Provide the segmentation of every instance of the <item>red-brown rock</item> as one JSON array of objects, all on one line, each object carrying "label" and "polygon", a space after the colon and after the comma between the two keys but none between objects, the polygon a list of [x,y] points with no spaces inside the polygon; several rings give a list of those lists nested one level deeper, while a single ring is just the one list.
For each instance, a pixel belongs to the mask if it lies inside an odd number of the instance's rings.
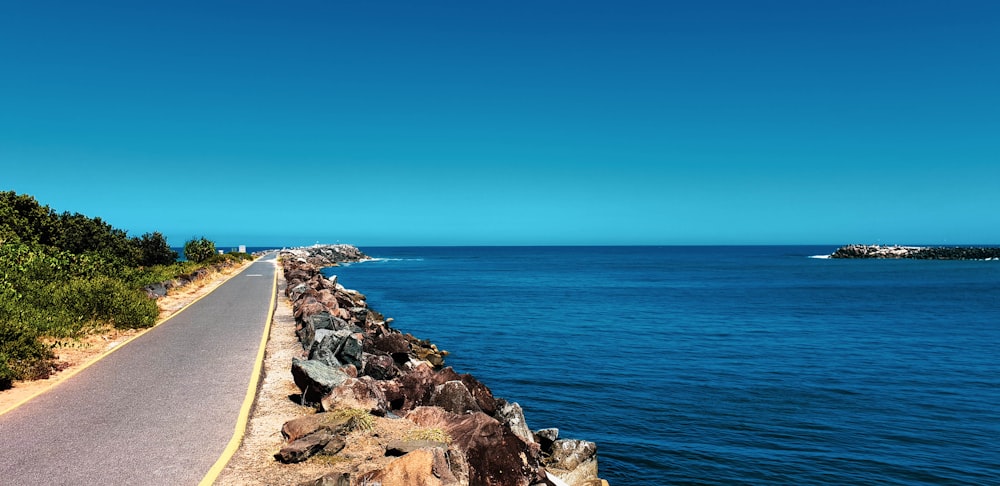
[{"label": "red-brown rock", "polygon": [[459,375],[450,367],[435,371],[427,363],[421,363],[408,373],[390,382],[383,382],[382,387],[391,405],[394,410],[409,410],[429,403],[435,387],[449,381],[460,380]]},{"label": "red-brown rock", "polygon": [[349,379],[322,398],[321,403],[323,409],[329,411],[339,408],[360,408],[381,415],[388,411],[389,407],[385,394],[372,378],[367,377]]},{"label": "red-brown rock", "polygon": [[429,448],[416,450],[394,460],[383,469],[362,476],[362,480],[367,484],[381,484],[381,486],[456,486],[460,484],[458,480],[449,468],[449,462],[442,448]]},{"label": "red-brown rock", "polygon": [[418,407],[405,416],[419,426],[441,428],[451,436],[453,446],[464,452],[469,466],[470,484],[489,486],[527,486],[543,480],[543,471],[540,467],[540,452],[537,447],[528,445],[496,420],[480,412],[461,415],[450,413],[436,407]]}]

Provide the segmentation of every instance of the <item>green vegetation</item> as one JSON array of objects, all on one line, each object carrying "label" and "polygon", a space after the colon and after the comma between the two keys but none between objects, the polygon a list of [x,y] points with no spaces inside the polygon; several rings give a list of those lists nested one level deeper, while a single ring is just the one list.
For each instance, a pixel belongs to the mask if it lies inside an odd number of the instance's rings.
[{"label": "green vegetation", "polygon": [[138,238],[136,244],[139,250],[139,266],[168,265],[176,261],[178,254],[170,248],[164,236],[158,232],[144,234]]},{"label": "green vegetation", "polygon": [[367,410],[356,408],[340,408],[328,413],[332,420],[341,421],[345,421],[346,429],[351,431],[358,430],[370,431],[374,429],[375,423],[375,419]]},{"label": "green vegetation", "polygon": [[224,262],[237,262],[252,257],[243,254],[216,255],[213,242],[203,238],[196,241],[199,248],[210,248],[210,255],[187,262],[176,262],[177,253],[170,248],[164,236],[157,232],[131,237],[98,218],[90,218],[81,214],[57,213],[47,206],[40,205],[32,196],[0,191],[0,389],[9,388],[13,380],[45,378],[51,371],[52,351],[42,340],[71,339],[107,328],[132,329],[153,326],[158,316],[158,305],[142,291],[143,286],[192,274],[199,268]]},{"label": "green vegetation", "polygon": [[214,243],[203,237],[196,239],[192,239],[185,243],[184,250],[185,257],[190,261],[197,262],[202,262],[210,258],[217,253]]},{"label": "green vegetation", "polygon": [[450,444],[452,440],[449,434],[440,428],[422,428],[418,427],[407,431],[404,436],[404,440],[411,441],[430,441]]}]

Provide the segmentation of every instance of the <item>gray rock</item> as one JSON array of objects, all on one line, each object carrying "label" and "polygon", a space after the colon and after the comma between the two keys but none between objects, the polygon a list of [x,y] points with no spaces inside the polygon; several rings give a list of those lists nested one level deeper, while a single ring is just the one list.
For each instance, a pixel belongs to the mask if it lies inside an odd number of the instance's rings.
[{"label": "gray rock", "polygon": [[353,329],[351,325],[345,321],[333,315],[328,311],[322,311],[308,317],[313,326],[316,330],[324,329],[335,330],[348,330]]},{"label": "gray rock", "polygon": [[317,344],[323,341],[326,337],[335,335],[335,331],[328,329],[316,329],[315,333],[315,337],[314,348],[315,348]]},{"label": "gray rock", "polygon": [[157,299],[166,295],[167,291],[166,283],[162,282],[151,284],[144,287],[148,297],[153,299]]},{"label": "gray rock", "polygon": [[541,429],[535,432],[535,436],[542,450],[547,453],[550,453],[554,442],[559,438],[559,430],[556,428],[547,428],[545,429]]},{"label": "gray rock", "polygon": [[597,447],[595,443],[583,440],[567,439],[560,439],[553,443],[551,455],[546,463],[547,466],[568,471],[572,471],[581,465],[596,458]]},{"label": "gray rock", "polygon": [[325,395],[348,379],[348,375],[339,369],[317,360],[301,360],[293,357],[291,370],[295,383],[302,392],[304,402],[313,403],[318,403]]},{"label": "gray rock", "polygon": [[315,342],[315,328],[310,321],[300,322],[299,329],[295,332],[304,350],[310,350]]},{"label": "gray rock", "polygon": [[351,333],[342,341],[335,355],[340,362],[353,365],[359,370],[363,369],[362,357],[363,353],[364,334],[360,333]]},{"label": "gray rock", "polygon": [[355,321],[356,321],[363,326],[366,322],[368,317],[369,311],[366,307],[361,307],[353,306],[349,308],[349,309]]},{"label": "gray rock", "polygon": [[500,422],[508,426],[514,434],[527,443],[535,443],[534,436],[526,423],[522,407],[518,403],[502,400],[498,400],[499,404],[495,416]]},{"label": "gray rock", "polygon": [[319,361],[334,367],[339,367],[343,364],[336,358],[336,351],[340,346],[344,336],[338,336],[337,332],[327,329],[316,330],[316,335],[315,340],[309,354],[309,359]]},{"label": "gray rock", "polygon": [[327,329],[334,330],[333,321],[333,316],[327,311],[322,311],[308,316],[307,318],[316,330]]},{"label": "gray rock", "polygon": [[290,288],[287,293],[290,301],[295,302],[310,289],[305,283],[301,283]]}]

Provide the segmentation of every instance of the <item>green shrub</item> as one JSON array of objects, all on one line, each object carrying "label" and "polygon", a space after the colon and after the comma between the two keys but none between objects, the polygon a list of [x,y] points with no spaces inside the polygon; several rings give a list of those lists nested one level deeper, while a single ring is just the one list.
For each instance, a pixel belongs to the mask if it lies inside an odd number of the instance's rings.
[{"label": "green shrub", "polygon": [[13,380],[39,379],[48,377],[51,370],[50,361],[53,357],[49,348],[40,342],[36,332],[29,327],[18,322],[8,320],[0,315],[0,390],[11,387]]},{"label": "green shrub", "polygon": [[102,276],[92,279],[73,279],[68,282],[52,284],[49,291],[56,306],[64,310],[66,319],[80,323],[80,328],[85,328],[89,325],[109,324],[117,328],[129,329],[151,327],[155,322],[159,313],[157,304],[140,290],[129,286],[122,281],[111,277]]},{"label": "green shrub", "polygon": [[246,253],[233,252],[222,254],[216,254],[202,262],[204,265],[212,265],[220,263],[239,263],[246,260],[251,260],[255,257]]},{"label": "green shrub", "polygon": [[358,430],[370,431],[374,429],[375,425],[375,420],[368,410],[356,408],[338,408],[327,414],[332,420],[343,421],[347,429],[351,431]]},{"label": "green shrub", "polygon": [[204,237],[190,240],[185,243],[184,250],[185,257],[190,261],[196,262],[200,263],[208,259],[217,254],[214,242],[209,240]]},{"label": "green shrub", "polygon": [[144,233],[141,237],[133,239],[134,246],[137,246],[140,255],[137,263],[142,266],[167,265],[174,263],[178,256],[177,252],[173,251],[169,246],[164,236],[160,232]]}]

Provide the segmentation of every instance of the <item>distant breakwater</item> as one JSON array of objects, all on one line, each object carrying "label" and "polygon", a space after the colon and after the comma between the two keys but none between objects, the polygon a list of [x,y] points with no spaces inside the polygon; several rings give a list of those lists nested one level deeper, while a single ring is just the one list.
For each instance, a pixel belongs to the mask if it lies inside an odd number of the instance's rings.
[{"label": "distant breakwater", "polygon": [[851,244],[837,249],[830,257],[841,259],[913,259],[936,260],[989,260],[1000,259],[1000,247],[938,247],[869,245]]},{"label": "distant breakwater", "polygon": [[363,442],[378,444],[362,464],[332,469],[322,484],[412,484],[413,477],[425,477],[429,480],[418,484],[508,486],[548,485],[591,486],[608,484],[597,477],[597,445],[590,441],[559,438],[557,428],[529,430],[519,404],[494,397],[490,389],[470,374],[460,374],[444,364],[446,353],[431,343],[391,328],[391,320],[367,306],[365,296],[321,275],[321,268],[370,259],[351,245],[325,245],[282,251],[279,256],[286,281],[285,293],[292,305],[297,335],[303,347],[302,357],[292,361],[291,370],[303,403],[314,405],[319,413],[292,419],[281,429],[287,442],[275,457],[282,462],[301,462],[316,454],[349,460],[349,442],[358,442],[358,419],[347,419],[360,411],[366,420],[382,421],[385,428],[407,431],[398,437],[388,433],[368,434]]}]

